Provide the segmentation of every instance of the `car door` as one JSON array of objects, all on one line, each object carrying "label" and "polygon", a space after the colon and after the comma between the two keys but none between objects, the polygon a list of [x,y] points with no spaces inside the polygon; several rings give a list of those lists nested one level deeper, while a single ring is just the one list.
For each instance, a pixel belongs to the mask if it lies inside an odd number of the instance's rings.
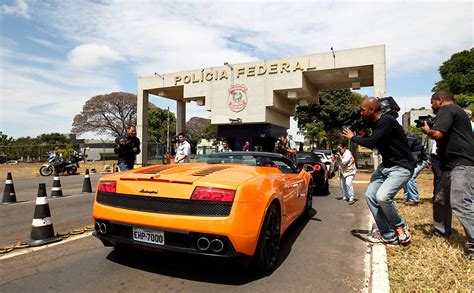
[{"label": "car door", "polygon": [[277,158],[273,162],[283,174],[284,178],[284,186],[283,197],[288,220],[288,224],[294,221],[298,217],[305,205],[306,201],[306,182],[303,176],[299,176],[297,167],[289,160],[285,158]]}]

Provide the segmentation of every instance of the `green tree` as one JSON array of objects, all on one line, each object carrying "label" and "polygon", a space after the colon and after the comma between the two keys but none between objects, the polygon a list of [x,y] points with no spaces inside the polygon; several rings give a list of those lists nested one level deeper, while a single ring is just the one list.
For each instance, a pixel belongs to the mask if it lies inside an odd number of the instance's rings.
[{"label": "green tree", "polygon": [[320,121],[316,122],[313,121],[305,125],[303,133],[306,138],[308,139],[313,149],[314,148],[322,148],[323,144],[327,141],[327,137],[326,132],[324,129],[324,123]]},{"label": "green tree", "polygon": [[13,140],[13,138],[11,137],[7,137],[9,136],[0,131],[0,145],[6,145],[10,144]]},{"label": "green tree", "polygon": [[453,54],[450,59],[446,61],[438,68],[442,79],[436,83],[432,90],[433,92],[439,90],[450,90],[454,94],[466,94],[472,96],[474,95],[474,47],[469,50],[466,50]]},{"label": "green tree", "polygon": [[468,108],[472,110],[470,111],[474,111],[474,95],[464,94],[459,94],[454,96],[455,100],[458,105],[463,108]]},{"label": "green tree", "polygon": [[[167,139],[168,119],[168,109],[162,109],[153,105],[149,109],[149,115],[148,122],[149,130],[148,128],[149,139],[151,142],[155,142],[162,146],[166,146]],[[176,118],[174,113],[169,112],[170,124],[170,136],[174,137],[176,129]]]},{"label": "green tree", "polygon": [[315,127],[309,123],[315,122],[319,122],[323,123],[328,145],[326,146],[332,148],[340,141],[341,137],[342,126],[346,123],[354,109],[360,106],[363,98],[360,94],[353,93],[348,89],[340,89],[336,90],[320,91],[320,104],[310,104],[307,106],[299,106],[296,111],[295,116],[298,122],[298,127],[304,131],[305,133],[307,125],[313,128]]},{"label": "green tree", "polygon": [[63,134],[57,133],[52,133],[48,134],[42,134],[36,137],[35,141],[39,144],[46,145],[62,145],[70,143],[70,139]]}]

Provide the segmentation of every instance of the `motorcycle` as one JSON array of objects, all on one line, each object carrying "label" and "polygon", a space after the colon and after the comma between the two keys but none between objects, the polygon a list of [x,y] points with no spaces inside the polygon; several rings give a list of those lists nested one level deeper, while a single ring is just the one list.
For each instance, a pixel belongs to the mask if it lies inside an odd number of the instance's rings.
[{"label": "motorcycle", "polygon": [[60,156],[58,156],[54,153],[49,156],[47,162],[41,166],[39,171],[42,176],[50,176],[55,171],[62,173],[67,172],[68,175],[72,175],[76,174],[79,167],[79,163],[82,159],[82,156],[75,152],[72,156],[70,160],[65,160]]}]

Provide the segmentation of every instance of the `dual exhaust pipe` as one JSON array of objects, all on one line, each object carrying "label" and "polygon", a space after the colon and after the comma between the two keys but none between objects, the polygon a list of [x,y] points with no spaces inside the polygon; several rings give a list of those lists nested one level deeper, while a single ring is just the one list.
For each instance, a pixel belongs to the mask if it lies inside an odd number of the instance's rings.
[{"label": "dual exhaust pipe", "polygon": [[[224,246],[223,242],[219,239],[215,238],[215,239],[210,240],[206,237],[200,237],[197,241],[197,247],[202,251],[206,251],[210,249],[211,251],[215,253],[219,253],[223,250]],[[107,227],[106,223],[101,222],[97,222],[94,224],[94,228],[97,233],[102,235],[106,235],[107,233]]]},{"label": "dual exhaust pipe", "polygon": [[107,234],[107,225],[105,223],[101,222],[97,222],[94,224],[94,228],[97,233],[103,235]]},{"label": "dual exhaust pipe", "polygon": [[213,253],[218,253],[222,251],[224,247],[224,246],[223,242],[219,239],[216,238],[212,240],[210,240],[206,237],[202,237],[197,240],[197,247],[202,251],[207,251],[209,248]]}]

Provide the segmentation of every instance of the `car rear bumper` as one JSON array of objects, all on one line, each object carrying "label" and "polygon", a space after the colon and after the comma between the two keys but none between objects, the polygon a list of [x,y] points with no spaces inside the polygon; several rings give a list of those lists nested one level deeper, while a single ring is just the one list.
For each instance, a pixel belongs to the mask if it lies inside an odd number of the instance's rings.
[{"label": "car rear bumper", "polygon": [[[166,239],[173,239],[176,244],[170,245],[169,250],[176,250],[193,253],[207,253],[204,251],[196,251],[195,243],[188,244],[188,241],[197,241],[194,235],[209,235],[213,237],[227,239],[229,246],[228,252],[246,255],[253,255],[257,245],[260,229],[265,213],[265,206],[260,204],[250,203],[241,204],[234,202],[231,210],[229,216],[203,216],[177,215],[137,211],[114,207],[101,204],[95,202],[93,209],[93,217],[95,222],[100,221],[109,222],[117,227],[112,226],[113,234],[97,235],[100,239],[105,240],[112,244],[121,241],[125,244],[136,244],[147,246],[146,244],[138,243],[134,243],[132,236],[131,227],[142,227],[153,230],[165,231],[165,243],[167,247]],[[161,249],[167,249],[162,246]]]},{"label": "car rear bumper", "polygon": [[[199,233],[187,231],[182,231],[166,229],[162,229],[154,227],[134,225],[112,221],[96,219],[95,231],[93,233],[94,236],[101,240],[105,246],[130,246],[148,250],[165,251],[203,255],[222,258],[239,259],[243,260],[250,259],[250,256],[245,254],[236,252],[231,242],[226,236],[204,233]],[[150,230],[163,232],[164,236],[164,245],[141,242],[133,239],[132,232],[133,227],[141,228]],[[222,242],[222,247],[219,246],[199,247],[198,242],[204,238],[209,242],[216,241]],[[105,231],[101,231],[98,227],[98,223],[107,225]]]}]

